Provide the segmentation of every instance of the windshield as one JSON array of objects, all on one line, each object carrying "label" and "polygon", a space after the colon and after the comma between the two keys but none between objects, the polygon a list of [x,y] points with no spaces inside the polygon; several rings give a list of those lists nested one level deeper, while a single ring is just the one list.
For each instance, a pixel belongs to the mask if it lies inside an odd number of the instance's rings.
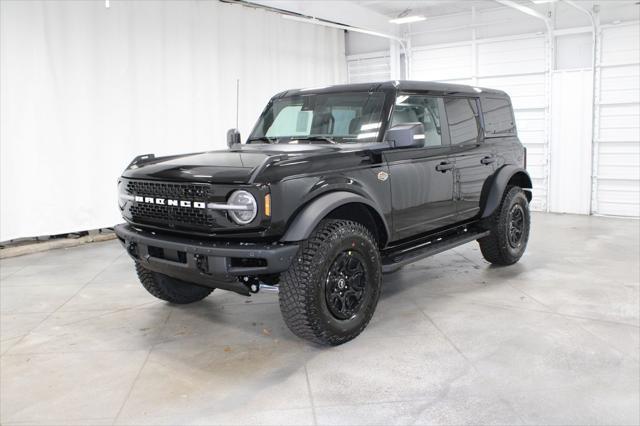
[{"label": "windshield", "polygon": [[272,100],[261,117],[248,142],[283,143],[337,143],[372,142],[377,141],[382,121],[382,111],[384,106],[385,94],[381,92],[346,92],[348,93],[303,94]]}]

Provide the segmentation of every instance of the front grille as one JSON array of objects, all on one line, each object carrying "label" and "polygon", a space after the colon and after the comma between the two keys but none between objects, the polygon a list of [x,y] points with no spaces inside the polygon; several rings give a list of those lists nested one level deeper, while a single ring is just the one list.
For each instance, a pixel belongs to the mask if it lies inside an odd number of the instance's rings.
[{"label": "front grille", "polygon": [[135,223],[152,225],[174,229],[180,229],[204,232],[209,232],[216,227],[216,221],[215,214],[221,214],[206,209],[168,205],[168,200],[199,202],[216,201],[218,197],[214,197],[212,187],[207,184],[196,184],[163,182],[128,180],[126,184],[126,190],[130,195],[165,199],[165,204],[158,204],[134,201],[129,204],[128,212],[131,220]]}]

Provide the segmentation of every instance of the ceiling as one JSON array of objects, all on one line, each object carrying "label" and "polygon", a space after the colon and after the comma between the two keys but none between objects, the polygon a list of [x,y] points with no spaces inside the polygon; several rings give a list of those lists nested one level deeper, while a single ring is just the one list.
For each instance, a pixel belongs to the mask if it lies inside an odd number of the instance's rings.
[{"label": "ceiling", "polygon": [[[507,5],[495,0],[334,0],[331,9],[327,7],[328,0],[245,0],[241,3],[253,3],[266,7],[275,8],[306,16],[314,17],[355,27],[391,34],[405,30],[408,26],[390,24],[389,20],[403,13],[411,15],[423,15],[428,18],[445,17],[442,22],[455,15],[468,16],[474,7],[480,21],[485,17],[511,10],[513,16],[523,15],[523,10],[516,12]],[[576,9],[566,0],[510,0],[535,11],[540,15],[552,17],[554,27],[558,29],[589,25],[591,20],[581,11]],[[640,0],[572,0],[584,10],[592,10],[595,5],[599,6],[599,15],[601,23],[619,23],[623,21],[636,20],[640,19]],[[432,25],[433,21],[428,20],[426,25]],[[415,28],[424,24],[419,22]]]},{"label": "ceiling", "polygon": [[[358,0],[356,3],[363,7],[391,18],[396,17],[406,10],[410,10],[410,14],[420,14],[430,17],[463,13],[469,13],[473,6],[478,11],[506,7],[493,0],[395,0]],[[586,9],[590,9],[597,3],[602,11],[613,11],[623,8],[632,12],[631,20],[633,19],[634,9],[628,7],[639,4],[637,0],[575,0],[575,2]],[[546,13],[554,4],[559,7],[569,7],[561,0],[513,0],[516,2],[542,13]],[[638,18],[636,7],[636,18]]]}]

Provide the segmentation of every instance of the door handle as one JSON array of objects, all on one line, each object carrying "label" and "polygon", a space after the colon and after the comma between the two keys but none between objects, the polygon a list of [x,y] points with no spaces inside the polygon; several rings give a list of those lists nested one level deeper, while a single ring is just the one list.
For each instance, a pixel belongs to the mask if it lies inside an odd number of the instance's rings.
[{"label": "door handle", "polygon": [[497,159],[493,156],[485,156],[487,157],[483,157],[480,162],[484,165],[488,165],[495,162],[496,160]]},{"label": "door handle", "polygon": [[448,170],[450,170],[454,167],[453,163],[449,162],[441,162],[440,164],[436,165],[435,169],[440,172],[444,173]]}]

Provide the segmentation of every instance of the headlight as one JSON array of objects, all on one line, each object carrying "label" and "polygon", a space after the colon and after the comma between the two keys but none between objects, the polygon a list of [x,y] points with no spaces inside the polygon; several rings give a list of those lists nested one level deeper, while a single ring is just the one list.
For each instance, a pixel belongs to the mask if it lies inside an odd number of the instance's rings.
[{"label": "headlight", "polygon": [[241,225],[245,225],[251,222],[257,216],[257,204],[255,198],[248,192],[243,190],[239,190],[232,193],[228,200],[229,208],[228,212],[233,221]]},{"label": "headlight", "polygon": [[133,201],[134,197],[126,192],[126,186],[123,182],[119,180],[118,183],[118,203],[121,210],[123,210],[127,201]]}]

